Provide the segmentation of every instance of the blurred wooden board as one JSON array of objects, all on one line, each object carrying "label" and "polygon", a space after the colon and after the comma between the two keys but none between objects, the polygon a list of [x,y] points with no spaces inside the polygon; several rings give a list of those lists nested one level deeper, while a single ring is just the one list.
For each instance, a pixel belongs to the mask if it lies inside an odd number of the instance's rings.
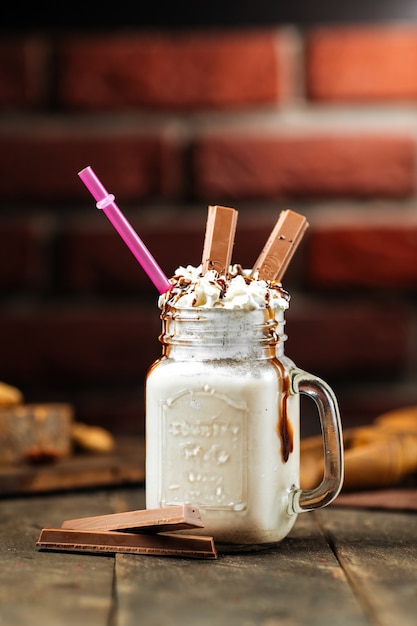
[{"label": "blurred wooden board", "polygon": [[389,509],[407,511],[413,511],[417,510],[417,488],[391,488],[389,489],[379,489],[354,492],[341,493],[334,502],[332,506],[342,506],[366,508]]},{"label": "blurred wooden board", "polygon": [[25,464],[13,466],[0,466],[0,496],[67,490],[100,486],[109,486],[143,482],[145,474],[144,462],[144,442],[142,438],[118,438],[116,448],[113,452],[96,454],[86,453],[75,453],[69,458],[58,462],[39,464]]}]

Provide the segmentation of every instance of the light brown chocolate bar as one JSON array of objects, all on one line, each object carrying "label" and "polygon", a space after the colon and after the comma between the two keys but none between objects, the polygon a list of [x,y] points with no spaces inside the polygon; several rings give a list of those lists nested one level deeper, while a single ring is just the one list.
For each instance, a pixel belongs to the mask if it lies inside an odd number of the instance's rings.
[{"label": "light brown chocolate bar", "polygon": [[149,555],[176,556],[180,557],[213,559],[217,559],[217,551],[212,537],[187,535],[163,534],[141,534],[112,531],[86,531],[67,529],[43,528],[35,547],[43,549],[94,552],[92,553],[129,553]]},{"label": "light brown chocolate bar", "polygon": [[305,217],[291,210],[286,210],[281,212],[280,216],[265,245],[254,265],[251,273],[253,277],[256,273],[258,279],[263,280],[272,280],[281,281],[294,253],[302,238],[304,233],[308,226],[308,223]]},{"label": "light brown chocolate bar", "polygon": [[87,530],[105,531],[134,529],[140,532],[154,533],[172,531],[193,528],[202,528],[204,525],[199,511],[196,507],[189,505],[174,505],[166,507],[153,509],[134,510],[126,512],[111,514],[67,520],[62,523],[62,528],[66,529]]},{"label": "light brown chocolate bar", "polygon": [[221,275],[225,275],[228,271],[231,259],[238,213],[235,209],[216,205],[208,207],[208,214],[202,258],[202,271],[203,275],[210,270],[215,270]]}]

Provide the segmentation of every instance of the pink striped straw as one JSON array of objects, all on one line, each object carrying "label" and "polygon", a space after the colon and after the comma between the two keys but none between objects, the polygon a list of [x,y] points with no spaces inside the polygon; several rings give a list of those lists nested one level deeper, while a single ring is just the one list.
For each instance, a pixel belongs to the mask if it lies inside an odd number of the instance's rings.
[{"label": "pink striped straw", "polygon": [[143,268],[160,293],[164,293],[170,289],[172,285],[144,244],[132,227],[121,212],[115,202],[115,198],[113,194],[109,194],[90,166],[86,167],[78,173],[78,175],[96,201],[97,208],[102,210]]}]

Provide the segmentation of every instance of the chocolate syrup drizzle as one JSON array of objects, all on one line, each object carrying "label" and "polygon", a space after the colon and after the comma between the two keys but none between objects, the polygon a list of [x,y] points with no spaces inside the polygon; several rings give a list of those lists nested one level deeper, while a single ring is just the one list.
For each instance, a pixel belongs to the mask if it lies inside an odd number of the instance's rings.
[{"label": "chocolate syrup drizzle", "polygon": [[281,440],[281,454],[283,462],[286,463],[294,449],[294,433],[292,424],[288,417],[287,403],[290,390],[290,378],[285,367],[278,359],[274,359],[274,365],[277,367],[282,386],[281,393],[281,402],[277,424],[277,432]]}]

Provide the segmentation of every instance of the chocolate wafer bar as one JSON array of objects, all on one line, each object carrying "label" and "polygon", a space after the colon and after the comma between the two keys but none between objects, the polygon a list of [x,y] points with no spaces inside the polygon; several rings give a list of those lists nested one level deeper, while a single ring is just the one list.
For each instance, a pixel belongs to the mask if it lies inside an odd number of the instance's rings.
[{"label": "chocolate wafer bar", "polygon": [[202,257],[202,271],[203,275],[210,270],[215,270],[221,275],[226,275],[228,271],[231,259],[238,213],[235,209],[216,205],[217,206],[209,206]]},{"label": "chocolate wafer bar", "polygon": [[304,233],[308,226],[306,218],[290,210],[286,210],[281,212],[280,216],[265,245],[254,265],[251,274],[261,280],[271,280],[281,281],[282,277],[286,270],[295,251],[301,240]]},{"label": "chocolate wafer bar", "polygon": [[196,507],[189,505],[174,505],[160,508],[137,510],[119,513],[65,520],[62,524],[62,529],[106,531],[121,530],[134,530],[138,532],[156,533],[186,529],[201,528],[204,526],[200,513]]},{"label": "chocolate wafer bar", "polygon": [[217,552],[212,537],[187,535],[163,534],[146,534],[111,531],[93,531],[65,529],[46,528],[41,531],[36,547],[43,549],[76,551],[98,553],[130,553],[148,555],[175,556],[179,557],[194,558],[217,559]]}]

